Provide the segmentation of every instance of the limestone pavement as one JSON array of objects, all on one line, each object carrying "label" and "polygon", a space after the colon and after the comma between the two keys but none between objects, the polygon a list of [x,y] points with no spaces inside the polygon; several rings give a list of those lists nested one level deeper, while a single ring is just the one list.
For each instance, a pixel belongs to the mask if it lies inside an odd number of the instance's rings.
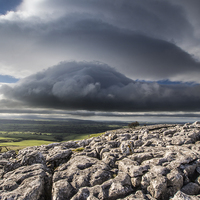
[{"label": "limestone pavement", "polygon": [[184,125],[173,124],[169,125],[163,124],[158,125],[141,127],[137,129],[122,129],[110,131],[101,136],[84,140],[29,147],[22,150],[17,154],[13,150],[0,154],[0,200],[87,200],[113,200],[117,199],[132,200],[169,200],[195,200],[200,199],[200,122],[195,122],[191,124],[188,123]]}]

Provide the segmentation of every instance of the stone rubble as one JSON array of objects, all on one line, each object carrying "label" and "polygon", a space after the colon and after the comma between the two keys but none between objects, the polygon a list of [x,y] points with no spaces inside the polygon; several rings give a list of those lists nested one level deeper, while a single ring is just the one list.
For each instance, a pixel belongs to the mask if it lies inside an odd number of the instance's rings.
[{"label": "stone rubble", "polygon": [[187,123],[183,125],[173,124],[169,125],[165,124],[155,125],[142,127],[135,129],[123,129],[108,131],[103,135],[98,137],[77,141],[72,141],[39,146],[30,147],[20,150],[17,155],[14,151],[10,151],[0,154],[0,200],[71,200],[113,200],[117,199],[122,200],[194,200],[200,199],[200,122],[196,122],[192,124]]}]

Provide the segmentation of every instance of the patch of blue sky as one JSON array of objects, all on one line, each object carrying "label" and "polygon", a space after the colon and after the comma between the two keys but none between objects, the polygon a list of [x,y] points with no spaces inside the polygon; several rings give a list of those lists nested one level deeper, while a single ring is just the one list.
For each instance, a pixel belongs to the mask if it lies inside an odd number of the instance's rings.
[{"label": "patch of blue sky", "polygon": [[8,75],[0,75],[0,82],[3,83],[15,83],[20,80],[18,79]]},{"label": "patch of blue sky", "polygon": [[5,14],[9,11],[15,10],[18,5],[23,1],[21,0],[0,0],[0,15],[4,15]]},{"label": "patch of blue sky", "polygon": [[197,84],[194,82],[187,82],[175,81],[171,81],[167,79],[164,80],[160,80],[156,82],[159,84],[164,85],[181,85],[182,84],[187,85],[191,85],[192,86]]},{"label": "patch of blue sky", "polygon": [[170,81],[169,79],[165,79],[157,81],[150,81],[140,80],[138,79],[135,81],[140,82],[144,82],[151,83],[155,82],[159,84],[160,85],[186,85],[190,86],[199,85],[197,83],[193,82],[188,82],[174,81]]}]

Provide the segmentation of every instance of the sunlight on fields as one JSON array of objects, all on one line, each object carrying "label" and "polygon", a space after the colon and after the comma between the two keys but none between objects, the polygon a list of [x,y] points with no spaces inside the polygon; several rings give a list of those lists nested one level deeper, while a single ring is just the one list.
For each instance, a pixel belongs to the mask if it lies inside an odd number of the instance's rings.
[{"label": "sunlight on fields", "polygon": [[15,146],[22,147],[35,146],[46,145],[54,142],[50,141],[38,140],[22,140],[24,141],[16,142],[10,142],[0,143],[1,146],[5,146],[10,147]]},{"label": "sunlight on fields", "polygon": [[22,120],[8,119],[0,119],[0,153],[5,152],[11,150],[15,150],[16,152],[21,149],[31,146],[38,146],[45,145],[56,142],[66,142],[72,140],[81,140],[99,136],[106,131],[124,127],[127,123],[117,123],[113,122],[111,123],[90,121],[72,120],[65,121],[51,120],[26,120],[20,119]]}]

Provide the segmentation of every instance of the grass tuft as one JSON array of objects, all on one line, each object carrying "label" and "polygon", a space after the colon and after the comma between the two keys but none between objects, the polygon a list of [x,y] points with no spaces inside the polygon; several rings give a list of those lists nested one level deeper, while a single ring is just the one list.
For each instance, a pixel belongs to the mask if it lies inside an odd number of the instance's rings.
[{"label": "grass tuft", "polygon": [[80,147],[80,148],[73,149],[73,150],[71,151],[80,152],[84,150],[84,147]]}]

